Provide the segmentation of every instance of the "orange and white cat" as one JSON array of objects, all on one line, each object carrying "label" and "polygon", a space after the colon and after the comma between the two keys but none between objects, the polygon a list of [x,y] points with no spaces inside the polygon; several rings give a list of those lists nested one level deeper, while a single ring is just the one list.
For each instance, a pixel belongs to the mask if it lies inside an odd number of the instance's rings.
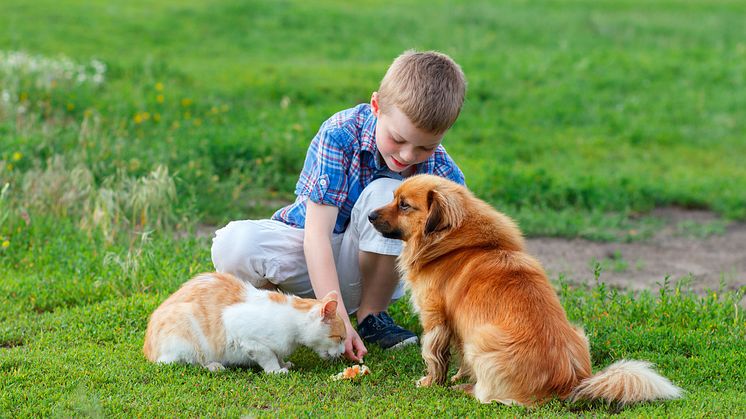
[{"label": "orange and white cat", "polygon": [[308,346],[323,358],[337,357],[344,352],[345,329],[343,320],[336,314],[338,296],[332,291],[321,300],[305,299],[265,290],[260,290],[228,274],[214,273],[203,273],[187,282],[156,309],[151,316],[147,328],[143,350],[147,359],[153,362],[199,364],[212,371],[217,371],[233,365],[258,365],[267,373],[287,373],[292,364],[284,360],[300,345]]}]

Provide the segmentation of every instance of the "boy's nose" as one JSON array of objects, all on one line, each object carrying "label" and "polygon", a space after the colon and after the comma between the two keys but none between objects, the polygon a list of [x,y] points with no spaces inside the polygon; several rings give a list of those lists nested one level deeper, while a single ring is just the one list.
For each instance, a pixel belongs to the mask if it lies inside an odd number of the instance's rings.
[{"label": "boy's nose", "polygon": [[401,163],[410,164],[416,159],[416,153],[413,151],[402,150],[399,155],[400,159],[403,160]]},{"label": "boy's nose", "polygon": [[376,210],[374,210],[369,213],[368,218],[370,222],[374,222],[379,216],[379,212]]}]

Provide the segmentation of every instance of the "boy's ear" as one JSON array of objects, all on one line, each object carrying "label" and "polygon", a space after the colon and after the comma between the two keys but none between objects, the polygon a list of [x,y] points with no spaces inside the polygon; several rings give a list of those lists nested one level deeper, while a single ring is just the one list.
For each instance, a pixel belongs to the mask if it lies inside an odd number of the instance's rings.
[{"label": "boy's ear", "polygon": [[379,117],[380,109],[380,104],[377,90],[372,93],[371,99],[371,103],[370,101],[372,111],[374,115],[374,116]]},{"label": "boy's ear", "polygon": [[321,308],[321,315],[324,322],[331,322],[334,318],[336,314],[337,306],[338,304],[336,299],[331,300],[325,300]]}]

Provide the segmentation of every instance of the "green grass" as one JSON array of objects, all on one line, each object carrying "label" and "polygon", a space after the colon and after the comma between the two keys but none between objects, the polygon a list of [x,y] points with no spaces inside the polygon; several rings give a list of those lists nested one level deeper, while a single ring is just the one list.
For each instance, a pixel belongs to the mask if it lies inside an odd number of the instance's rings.
[{"label": "green grass", "polygon": [[[265,216],[293,199],[292,192],[307,146],[321,123],[333,113],[368,100],[391,60],[406,48],[435,49],[451,54],[462,66],[470,83],[466,105],[444,143],[464,171],[470,189],[519,221],[526,234],[625,240],[646,239],[661,223],[646,213],[653,208],[666,205],[711,209],[724,218],[705,225],[679,225],[681,235],[699,237],[724,231],[728,219],[746,219],[746,140],[746,26],[746,4],[740,1],[555,1],[354,3],[282,1],[155,1],[5,0],[0,15],[0,54],[16,51],[61,63],[66,57],[93,75],[95,58],[106,65],[103,83],[76,83],[74,78],[22,71],[0,61],[0,311],[0,416],[21,416],[330,415],[443,416],[614,414],[615,407],[566,405],[556,400],[537,410],[481,405],[446,388],[414,389],[424,367],[415,347],[391,354],[373,350],[367,360],[374,374],[357,384],[328,382],[344,365],[317,360],[306,350],[293,355],[298,369],[286,377],[266,377],[253,370],[233,370],[214,376],[198,368],[150,366],[140,352],[147,315],[189,276],[211,268],[208,239],[192,238],[200,226],[221,224],[233,219]],[[647,359],[688,392],[684,400],[627,408],[623,416],[743,416],[745,324],[738,293],[694,295],[685,289],[664,287],[664,294],[616,294],[603,287],[574,289],[555,277],[570,318],[587,326],[595,369],[624,357]],[[403,301],[394,307],[395,318],[416,329],[418,321]],[[626,270],[626,261],[607,260],[606,269]]]},{"label": "green grass", "polygon": [[[307,350],[300,350],[291,357],[297,368],[287,376],[267,376],[255,369],[234,369],[214,375],[199,367],[150,365],[142,356],[141,347],[147,317],[189,273],[209,269],[209,262],[198,249],[206,247],[205,240],[174,245],[169,239],[155,239],[142,246],[142,261],[136,282],[128,281],[129,272],[120,265],[110,266],[103,272],[87,272],[72,280],[30,275],[13,278],[3,291],[0,333],[0,369],[2,373],[0,411],[9,416],[94,414],[131,416],[214,415],[273,415],[404,416],[564,415],[570,412],[604,415],[616,412],[618,407],[600,404],[574,405],[555,401],[536,409],[477,404],[474,400],[446,388],[416,389],[414,383],[425,370],[417,348],[385,353],[372,346],[366,362],[374,371],[358,383],[332,382],[328,378],[345,367],[342,362],[323,361]],[[690,416],[702,414],[729,417],[741,416],[746,356],[746,318],[738,303],[743,294],[711,292],[701,297],[665,283],[659,294],[627,294],[607,289],[602,283],[592,288],[575,288],[559,278],[559,292],[571,320],[584,325],[591,343],[595,370],[621,358],[652,360],[660,371],[688,392],[683,400],[661,403],[651,403],[622,409],[623,416]],[[417,319],[403,300],[392,308],[393,315],[408,327],[420,331]],[[95,261],[95,243],[75,249]],[[7,279],[16,269],[4,266],[0,272]],[[51,255],[62,250],[54,243],[48,251]]]}]

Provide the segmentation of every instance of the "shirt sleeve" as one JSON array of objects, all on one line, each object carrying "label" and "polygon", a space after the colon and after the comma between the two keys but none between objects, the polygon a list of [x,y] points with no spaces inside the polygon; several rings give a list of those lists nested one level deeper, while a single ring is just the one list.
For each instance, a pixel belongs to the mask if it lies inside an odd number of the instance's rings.
[{"label": "shirt sleeve", "polygon": [[341,208],[348,196],[348,184],[347,169],[349,165],[349,159],[344,146],[344,131],[323,125],[313,140],[306,158],[306,162],[304,166],[305,180],[305,186],[308,192],[308,196],[311,201],[319,204],[330,205]]}]

